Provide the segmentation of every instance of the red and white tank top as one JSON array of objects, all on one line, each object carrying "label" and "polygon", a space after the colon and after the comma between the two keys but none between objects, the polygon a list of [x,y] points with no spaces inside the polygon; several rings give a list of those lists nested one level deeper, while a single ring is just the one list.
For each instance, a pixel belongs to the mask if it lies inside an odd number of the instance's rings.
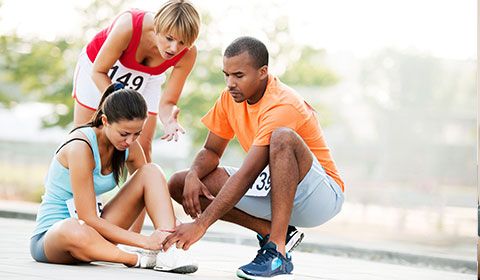
[{"label": "red and white tank top", "polygon": [[[132,14],[132,19],[133,31],[132,36],[127,48],[122,54],[119,59],[111,69],[108,74],[112,81],[119,81],[125,84],[129,87],[141,91],[145,87],[150,76],[155,76],[160,75],[165,72],[168,68],[174,66],[185,54],[189,50],[186,48],[181,52],[171,59],[165,61],[161,64],[155,67],[151,67],[143,65],[136,61],[135,55],[141,39],[143,22],[144,17],[146,12],[141,10],[133,9],[125,12]],[[97,33],[94,38],[90,41],[86,47],[86,53],[92,63],[94,62],[101,48],[113,27],[117,19],[115,19],[111,25]]]}]

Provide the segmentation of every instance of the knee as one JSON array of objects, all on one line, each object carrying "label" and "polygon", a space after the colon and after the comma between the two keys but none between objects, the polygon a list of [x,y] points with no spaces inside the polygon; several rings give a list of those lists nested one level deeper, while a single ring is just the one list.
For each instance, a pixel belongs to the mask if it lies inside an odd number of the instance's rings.
[{"label": "knee", "polygon": [[94,229],[87,225],[84,221],[75,219],[74,218],[70,218],[63,223],[60,227],[59,236],[66,245],[71,249],[75,248],[79,249],[87,247],[91,242],[92,236]]},{"label": "knee", "polygon": [[167,184],[165,175],[161,167],[154,163],[147,163],[141,167],[138,171],[138,175],[136,175],[140,177],[141,184],[138,184],[139,187],[144,188],[160,188],[166,190],[166,186]]},{"label": "knee", "polygon": [[289,128],[284,127],[280,127],[280,128],[275,129],[272,133],[270,140],[270,154],[273,155],[277,154],[279,152],[289,148],[293,146],[294,144],[295,138],[297,137],[296,132]]},{"label": "knee", "polygon": [[154,163],[148,163],[144,165],[139,169],[139,173],[141,173],[143,177],[144,176],[148,177],[152,177],[157,180],[166,181],[166,179],[163,171],[160,166]]},{"label": "knee", "polygon": [[177,202],[182,200],[183,193],[183,189],[185,178],[185,172],[175,172],[170,178],[168,182],[168,187],[171,197],[174,198]]}]

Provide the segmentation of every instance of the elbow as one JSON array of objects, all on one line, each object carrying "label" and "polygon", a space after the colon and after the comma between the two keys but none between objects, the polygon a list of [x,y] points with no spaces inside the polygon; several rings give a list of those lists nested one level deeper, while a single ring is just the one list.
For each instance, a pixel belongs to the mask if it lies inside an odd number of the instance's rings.
[{"label": "elbow", "polygon": [[100,80],[101,80],[101,74],[103,74],[97,71],[93,70],[92,71],[90,74],[91,78],[95,85],[98,85]]},{"label": "elbow", "polygon": [[93,69],[90,75],[93,80],[94,81],[98,81],[103,77],[107,76],[108,77],[107,73],[101,72],[97,70]]},{"label": "elbow", "polygon": [[159,103],[160,109],[165,108],[169,108],[175,106],[176,106],[177,103],[173,100],[168,99],[164,98],[161,98],[160,102]]},{"label": "elbow", "polygon": [[90,75],[93,79],[98,76],[101,72],[98,71],[94,69],[93,68],[90,74]]},{"label": "elbow", "polygon": [[214,163],[218,166],[219,162],[220,164],[220,159],[222,155],[220,152],[214,149],[208,148],[210,147],[205,146],[203,149],[206,154],[210,156],[208,156],[209,161]]}]

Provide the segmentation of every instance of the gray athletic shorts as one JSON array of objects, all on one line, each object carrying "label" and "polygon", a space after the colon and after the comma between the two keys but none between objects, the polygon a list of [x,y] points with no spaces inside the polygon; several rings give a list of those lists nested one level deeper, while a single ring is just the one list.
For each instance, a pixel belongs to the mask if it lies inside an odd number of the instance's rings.
[{"label": "gray athletic shorts", "polygon": [[[344,195],[339,185],[329,176],[326,173],[321,165],[315,157],[313,157],[312,167],[297,187],[290,221],[290,225],[302,227],[314,227],[323,224],[335,216],[340,211],[344,201]],[[243,196],[235,207],[253,216],[267,220],[271,220],[271,190],[267,196],[261,197],[247,196]],[[224,169],[230,177],[237,172],[238,168],[227,166],[223,166]]]},{"label": "gray athletic shorts", "polygon": [[46,257],[44,249],[44,242],[47,231],[40,233],[33,236],[30,240],[30,251],[32,258],[38,262],[48,262],[48,260]]}]

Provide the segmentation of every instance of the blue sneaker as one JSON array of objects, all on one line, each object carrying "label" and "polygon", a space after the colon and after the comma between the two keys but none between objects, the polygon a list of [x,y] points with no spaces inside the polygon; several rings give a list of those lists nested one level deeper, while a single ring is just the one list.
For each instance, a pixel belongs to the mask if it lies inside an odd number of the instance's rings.
[{"label": "blue sneaker", "polygon": [[[289,226],[287,231],[285,248],[286,246],[286,251],[290,253],[300,244],[304,237],[304,233],[300,231],[295,227],[293,226]],[[259,234],[257,234],[257,239],[259,243],[259,246],[262,247],[267,243],[270,235],[268,233],[265,237]]]},{"label": "blue sneaker", "polygon": [[272,242],[267,242],[257,253],[257,255],[254,260],[250,263],[241,267],[237,271],[237,276],[244,279],[250,279],[254,280],[259,279],[273,278],[280,279],[295,279],[292,273],[293,269],[293,265],[290,254],[287,253],[287,257],[284,257],[281,253],[277,251],[277,246]]}]

